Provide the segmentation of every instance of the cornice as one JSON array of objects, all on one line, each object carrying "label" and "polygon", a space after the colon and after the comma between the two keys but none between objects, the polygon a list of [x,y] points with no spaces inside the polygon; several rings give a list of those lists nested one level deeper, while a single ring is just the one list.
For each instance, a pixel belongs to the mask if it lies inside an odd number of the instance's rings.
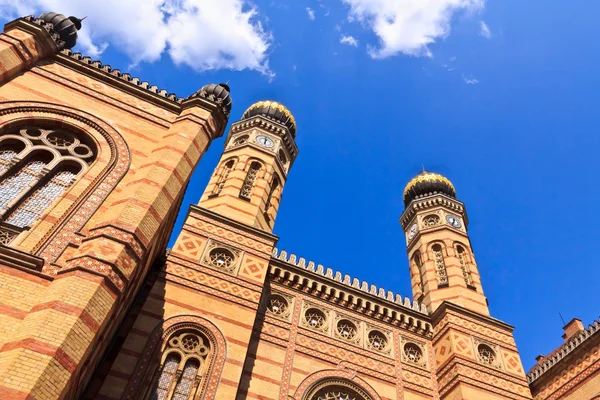
[{"label": "cornice", "polygon": [[584,330],[577,335],[554,351],[552,355],[548,357],[530,369],[526,376],[530,385],[534,384],[538,380],[545,376],[545,374],[558,364],[565,359],[578,348],[592,341],[592,337],[600,341],[600,318],[588,326],[588,328]]},{"label": "cornice", "polygon": [[258,128],[276,135],[280,137],[285,146],[288,151],[291,158],[291,165],[296,158],[299,152],[294,139],[293,138],[287,127],[264,117],[259,115],[232,123],[230,130],[225,140],[225,144],[226,146],[231,136],[232,135],[239,132],[254,128]]},{"label": "cornice", "polygon": [[403,229],[406,229],[417,213],[428,209],[441,206],[453,211],[463,217],[466,228],[468,225],[468,219],[464,203],[443,194],[437,194],[419,198],[412,201],[402,214],[399,219]]},{"label": "cornice", "polygon": [[65,45],[64,41],[60,39],[60,35],[55,31],[53,24],[45,22],[45,21],[32,15],[20,18],[19,18],[6,24],[3,32],[7,32],[17,27],[21,28],[35,35],[38,39],[42,40],[46,39],[55,46],[53,52],[63,49]]},{"label": "cornice", "polygon": [[279,239],[277,236],[269,232],[250,226],[202,207],[193,204],[189,207],[186,219],[195,214],[209,218],[226,225],[232,226],[234,228],[248,232],[268,242],[275,244]]},{"label": "cornice", "polygon": [[416,301],[412,301],[407,297],[403,298],[398,294],[379,288],[364,281],[360,282],[357,278],[352,279],[349,275],[342,276],[341,272],[335,272],[330,268],[325,269],[322,265],[316,265],[311,261],[307,264],[304,258],[297,259],[293,254],[288,258],[287,252],[274,249],[270,264],[270,278],[279,283],[314,295],[319,298],[347,308],[354,312],[359,312],[394,326],[394,325],[429,337],[433,335],[431,321],[424,306]]},{"label": "cornice", "polygon": [[453,303],[445,301],[431,314],[431,319],[434,326],[438,324],[448,312],[453,312],[457,314],[461,314],[471,318],[493,326],[499,329],[512,333],[514,329],[514,327],[506,323],[492,317],[480,314]]}]

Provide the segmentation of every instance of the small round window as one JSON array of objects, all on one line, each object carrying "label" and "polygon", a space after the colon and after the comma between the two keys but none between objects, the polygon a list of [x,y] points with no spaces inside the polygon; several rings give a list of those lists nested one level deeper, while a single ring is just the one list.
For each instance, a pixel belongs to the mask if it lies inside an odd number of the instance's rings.
[{"label": "small round window", "polygon": [[325,314],[321,310],[314,308],[309,308],[305,314],[305,321],[307,326],[314,329],[323,329],[326,323],[326,319]]},{"label": "small round window", "polygon": [[338,337],[348,340],[352,340],[356,339],[358,335],[358,331],[356,325],[352,322],[346,319],[342,319],[337,322],[336,329]]},{"label": "small round window", "polygon": [[368,335],[368,347],[373,350],[382,351],[386,349],[388,344],[387,338],[382,332],[375,330],[371,330]]},{"label": "small round window", "polygon": [[287,300],[283,296],[275,294],[272,294],[269,298],[267,308],[270,313],[278,316],[282,316],[286,315],[289,309],[289,304]]},{"label": "small round window", "polygon": [[404,346],[404,354],[406,358],[407,361],[417,364],[421,363],[423,359],[423,353],[420,347],[417,345],[413,343],[406,343]]},{"label": "small round window", "polygon": [[496,365],[497,361],[497,357],[496,354],[493,349],[489,346],[485,344],[479,344],[478,349],[478,357],[479,361],[483,364],[490,365]]},{"label": "small round window", "polygon": [[209,254],[209,264],[214,267],[221,269],[228,270],[232,270],[234,266],[235,257],[232,252],[226,249],[222,248],[216,248],[211,250]]}]

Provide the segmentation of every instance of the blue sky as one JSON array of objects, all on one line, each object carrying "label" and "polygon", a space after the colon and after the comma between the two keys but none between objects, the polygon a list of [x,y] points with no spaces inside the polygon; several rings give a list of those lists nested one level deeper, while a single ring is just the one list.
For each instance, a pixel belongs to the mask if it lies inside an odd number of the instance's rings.
[{"label": "blue sky", "polygon": [[[405,183],[424,167],[445,174],[454,183],[460,200],[465,201],[470,221],[469,231],[492,315],[516,327],[515,336],[526,369],[533,365],[535,355],[548,353],[562,342],[560,312],[567,321],[576,316],[587,325],[600,315],[597,284],[600,276],[596,255],[600,214],[596,211],[600,194],[598,157],[600,121],[597,38],[600,34],[596,18],[600,5],[590,0],[575,2],[519,1],[435,0],[426,12],[444,11],[430,18],[401,20],[419,0],[270,0],[248,3],[242,0],[164,2],[156,1],[164,21],[178,14],[178,20],[159,38],[142,7],[130,25],[119,24],[120,18],[132,18],[106,6],[67,0],[39,0],[15,4],[0,0],[3,18],[33,9],[88,15],[78,49],[181,96],[187,96],[208,82],[230,81],[234,103],[231,121],[236,120],[251,103],[266,98],[287,104],[297,119],[299,156],[289,176],[275,228],[282,249],[404,295],[411,295],[404,238],[398,219],[403,210],[402,194]],[[182,211],[198,201],[223,148],[223,138],[214,142],[193,176]],[[194,3],[206,18],[192,27],[177,7]],[[236,18],[220,17],[224,9],[239,13]],[[120,1],[134,10],[138,0]],[[377,30],[377,17],[383,18],[383,30]],[[374,15],[375,5],[388,13]],[[446,27],[439,15],[451,16]],[[126,28],[136,32],[128,39]],[[432,42],[422,46],[428,36]]]}]

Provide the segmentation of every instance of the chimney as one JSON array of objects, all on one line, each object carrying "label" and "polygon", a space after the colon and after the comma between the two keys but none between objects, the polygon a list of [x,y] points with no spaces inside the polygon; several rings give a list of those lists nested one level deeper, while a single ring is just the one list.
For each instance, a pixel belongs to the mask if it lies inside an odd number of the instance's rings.
[{"label": "chimney", "polygon": [[579,333],[583,331],[584,331],[584,327],[580,319],[574,318],[563,327],[564,332],[565,332],[562,336],[566,343],[567,342]]}]

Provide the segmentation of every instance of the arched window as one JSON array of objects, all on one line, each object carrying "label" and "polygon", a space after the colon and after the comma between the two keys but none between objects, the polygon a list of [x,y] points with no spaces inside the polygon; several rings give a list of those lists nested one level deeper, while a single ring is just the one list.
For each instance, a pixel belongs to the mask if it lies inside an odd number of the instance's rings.
[{"label": "arched window", "polygon": [[0,222],[18,228],[28,228],[58,199],[66,192],[76,179],[94,161],[96,146],[91,140],[61,129],[46,129],[35,127],[24,127],[0,134]]},{"label": "arched window", "polygon": [[214,190],[213,195],[217,196],[218,195],[219,195],[223,188],[226,182],[231,171],[232,171],[235,164],[235,160],[228,160],[223,166],[221,171],[220,172],[219,177]]},{"label": "arched window", "polygon": [[310,400],[373,400],[373,398],[367,391],[355,384],[344,379],[331,379],[316,385],[310,390],[308,391],[308,395],[303,399]]},{"label": "arched window", "polygon": [[462,246],[458,245],[456,248],[461,267],[462,272],[465,282],[467,286],[473,286],[472,276],[466,256],[466,252],[464,248]]},{"label": "arched window", "polygon": [[155,373],[150,389],[145,398],[149,400],[186,400],[195,398],[203,380],[207,374],[208,365],[207,360],[213,352],[210,342],[206,336],[198,331],[186,329],[174,333],[169,339],[162,353],[162,363]]},{"label": "arched window", "polygon": [[252,162],[248,171],[240,192],[239,197],[250,200],[251,195],[257,179],[258,173],[261,167],[261,164],[257,162]]},{"label": "arched window", "polygon": [[439,284],[448,284],[448,277],[441,245],[436,243],[432,247],[433,254],[436,267],[436,270]]},{"label": "arched window", "polygon": [[425,274],[424,274],[421,257],[421,253],[420,251],[416,251],[413,256],[413,260],[419,279],[419,287],[422,293],[424,293]]},{"label": "arched window", "polygon": [[279,178],[276,176],[274,176],[272,181],[271,184],[267,200],[265,206],[265,212],[267,212],[268,213],[272,203],[272,199],[275,192],[278,188],[280,184]]}]

